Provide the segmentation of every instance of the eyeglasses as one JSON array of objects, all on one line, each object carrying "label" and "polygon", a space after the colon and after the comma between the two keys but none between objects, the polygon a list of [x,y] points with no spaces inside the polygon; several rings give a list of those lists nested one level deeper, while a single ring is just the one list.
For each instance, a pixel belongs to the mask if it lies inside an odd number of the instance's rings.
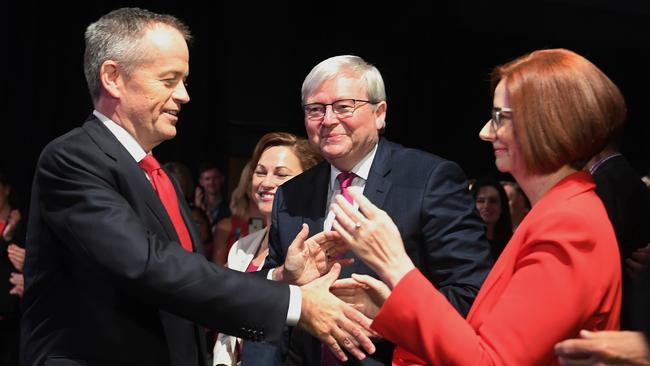
[{"label": "eyeglasses", "polygon": [[508,115],[504,115],[504,113],[510,114],[514,111],[510,108],[506,107],[493,107],[491,113],[492,117],[490,121],[494,133],[496,134],[497,130],[503,125],[503,119],[508,119],[512,117]]},{"label": "eyeglasses", "polygon": [[308,119],[313,120],[319,120],[325,117],[327,106],[332,106],[332,111],[336,114],[338,118],[346,118],[351,117],[356,109],[366,104],[377,104],[370,101],[353,99],[342,99],[329,104],[317,103],[312,103],[303,105],[304,112]]}]

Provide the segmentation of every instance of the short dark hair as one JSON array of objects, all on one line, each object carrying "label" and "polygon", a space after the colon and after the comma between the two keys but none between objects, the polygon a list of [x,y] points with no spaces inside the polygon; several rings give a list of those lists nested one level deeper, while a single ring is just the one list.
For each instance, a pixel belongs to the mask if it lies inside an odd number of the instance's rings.
[{"label": "short dark hair", "polygon": [[140,51],[141,41],[147,31],[156,25],[164,25],[176,29],[189,44],[192,38],[188,26],[174,16],[166,14],[158,14],[145,9],[124,7],[110,12],[88,26],[85,33],[84,73],[92,100],[96,101],[101,92],[100,69],[103,63],[109,59],[119,63],[124,69],[127,74],[131,73],[136,66],[140,65],[145,57]]},{"label": "short dark hair", "polygon": [[205,161],[199,164],[198,173],[199,178],[201,174],[207,171],[212,170],[217,170],[223,176],[223,172],[221,168],[214,163],[209,161]]}]

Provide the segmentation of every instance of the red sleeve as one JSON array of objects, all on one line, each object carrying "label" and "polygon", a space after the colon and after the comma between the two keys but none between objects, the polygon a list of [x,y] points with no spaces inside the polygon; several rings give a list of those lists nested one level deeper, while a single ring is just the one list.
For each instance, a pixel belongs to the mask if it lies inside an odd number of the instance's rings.
[{"label": "red sleeve", "polygon": [[413,270],[400,281],[372,324],[372,328],[401,348],[420,357],[427,364],[486,365],[520,365],[547,364],[554,359],[553,347],[556,342],[575,335],[581,328],[602,329],[616,329],[618,322],[617,312],[620,308],[620,269],[615,242],[597,240],[600,234],[608,237],[607,229],[600,229],[575,216],[549,220],[537,220],[531,233],[518,251],[510,251],[509,255],[515,256],[514,265],[497,275],[507,277],[503,291],[487,292],[480,308],[473,309],[473,313],[490,312],[485,314],[472,314],[483,319],[476,329],[457,313],[444,298],[418,270]]}]

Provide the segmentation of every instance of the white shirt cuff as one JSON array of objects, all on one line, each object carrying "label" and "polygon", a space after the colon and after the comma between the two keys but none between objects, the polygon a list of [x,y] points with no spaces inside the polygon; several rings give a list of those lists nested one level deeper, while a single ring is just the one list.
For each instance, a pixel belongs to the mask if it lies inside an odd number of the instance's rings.
[{"label": "white shirt cuff", "polygon": [[290,299],[287,316],[287,326],[296,326],[300,318],[301,312],[302,296],[300,287],[293,285],[289,285],[290,293]]},{"label": "white shirt cuff", "polygon": [[271,280],[273,279],[272,275],[275,269],[276,268],[273,268],[269,270],[267,274],[267,280]]}]

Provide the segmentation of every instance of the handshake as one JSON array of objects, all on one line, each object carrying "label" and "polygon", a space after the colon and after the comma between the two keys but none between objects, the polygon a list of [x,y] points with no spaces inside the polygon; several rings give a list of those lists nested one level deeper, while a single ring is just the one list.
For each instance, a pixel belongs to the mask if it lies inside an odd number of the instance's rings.
[{"label": "handshake", "polygon": [[[381,338],[370,327],[371,322],[397,282],[414,267],[404,248],[399,232],[386,213],[377,208],[358,192],[351,192],[355,200],[359,202],[361,211],[356,210],[341,196],[337,197],[331,209],[336,215],[332,230],[321,232],[307,239],[308,229],[306,223],[288,248],[284,264],[273,271],[271,279],[301,286],[302,296],[301,316],[298,325],[319,339],[330,348],[335,356],[343,361],[348,361],[344,350],[361,360],[376,350],[371,339]],[[383,281],[368,276],[352,274],[352,278],[337,281],[342,266],[353,264],[354,258],[343,258],[343,254],[351,250],[377,273]]]},{"label": "handshake", "polygon": [[360,360],[364,359],[366,355],[374,353],[375,347],[371,340],[378,335],[370,329],[371,319],[353,305],[343,300],[335,295],[336,291],[332,287],[340,274],[341,266],[352,264],[354,259],[341,257],[347,250],[337,231],[323,231],[307,239],[309,229],[304,223],[302,228],[288,249],[284,264],[274,269],[272,275],[272,280],[290,283],[301,287],[302,299],[301,313],[298,325],[327,345],[335,356],[342,361],[348,361],[344,350]]}]

